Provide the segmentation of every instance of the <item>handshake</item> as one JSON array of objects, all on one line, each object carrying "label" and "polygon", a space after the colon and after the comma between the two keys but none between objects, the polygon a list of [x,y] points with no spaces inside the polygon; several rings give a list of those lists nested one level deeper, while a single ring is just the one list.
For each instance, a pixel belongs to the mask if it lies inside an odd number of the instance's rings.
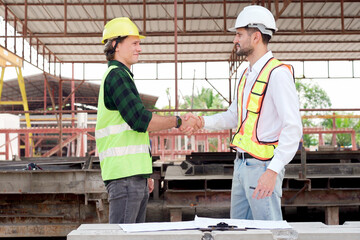
[{"label": "handshake", "polygon": [[191,113],[187,113],[187,114],[181,116],[182,120],[182,124],[180,128],[179,129],[181,132],[189,136],[198,130],[204,127],[204,118],[201,116],[197,116]]}]

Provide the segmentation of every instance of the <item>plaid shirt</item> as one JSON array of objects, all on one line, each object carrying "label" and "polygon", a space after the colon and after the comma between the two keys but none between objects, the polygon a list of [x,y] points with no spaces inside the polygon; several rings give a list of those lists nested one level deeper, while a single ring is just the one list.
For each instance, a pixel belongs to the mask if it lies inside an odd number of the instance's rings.
[{"label": "plaid shirt", "polygon": [[115,60],[108,61],[108,66],[115,65],[119,67],[110,71],[105,80],[104,87],[104,103],[106,107],[110,110],[118,110],[123,118],[130,127],[135,131],[142,132],[146,132],[149,124],[152,118],[152,113],[145,109],[144,105],[141,100],[138,92],[134,82],[129,76],[129,74],[133,77],[132,73],[125,65],[120,62]]}]

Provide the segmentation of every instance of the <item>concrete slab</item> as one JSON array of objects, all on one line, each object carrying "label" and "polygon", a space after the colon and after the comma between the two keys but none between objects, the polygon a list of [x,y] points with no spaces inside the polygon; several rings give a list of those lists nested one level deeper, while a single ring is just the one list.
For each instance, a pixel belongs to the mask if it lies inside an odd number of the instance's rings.
[{"label": "concrete slab", "polygon": [[214,231],[212,232],[212,236],[214,240],[235,240],[233,239],[240,240],[274,240],[273,235],[271,231],[267,230],[248,230],[244,231]]},{"label": "concrete slab", "polygon": [[122,230],[120,226],[117,224],[82,224],[77,230],[109,230]]},{"label": "concrete slab", "polygon": [[[114,239],[123,240],[138,240],[142,239],[151,240],[188,240],[211,239],[211,237],[215,240],[231,240],[235,239],[240,240],[264,240],[283,239],[296,239],[296,234],[290,234],[290,238],[287,235],[286,230],[278,230],[286,232],[284,235],[276,230],[254,230],[254,229],[243,231],[221,231],[207,232],[207,238],[203,237],[205,233],[198,230],[167,231],[132,233],[127,233],[122,230],[118,224],[83,224],[78,229],[73,231],[67,236],[67,240],[110,240]],[[307,223],[298,222],[289,224],[294,228],[290,231],[297,231],[297,240],[360,240],[360,227],[357,227],[360,222],[348,222],[343,225],[328,226],[320,222],[311,222]]]},{"label": "concrete slab", "polygon": [[294,229],[313,228],[322,228],[327,227],[327,225],[321,222],[289,222],[289,225],[293,227]]},{"label": "concrete slab", "polygon": [[333,229],[341,228],[339,229],[354,228],[360,228],[360,226],[348,225],[329,225],[326,227],[331,228],[335,228]]},{"label": "concrete slab", "polygon": [[112,240],[116,238],[118,240],[170,240],[168,239],[175,240],[197,240],[202,238],[203,234],[202,232],[197,230],[175,231],[163,231],[153,232],[131,233],[126,233],[121,230],[110,230],[112,229],[104,230],[87,230],[74,230],[67,236],[67,240]]},{"label": "concrete slab", "polygon": [[360,221],[347,221],[345,222],[344,222],[343,226],[349,226],[356,227],[360,227]]},{"label": "concrete slab", "polygon": [[340,227],[336,228],[331,228],[328,227],[324,228],[307,228],[296,229],[298,233],[298,240],[337,240],[341,239],[352,240],[360,240],[360,228],[344,228]]}]

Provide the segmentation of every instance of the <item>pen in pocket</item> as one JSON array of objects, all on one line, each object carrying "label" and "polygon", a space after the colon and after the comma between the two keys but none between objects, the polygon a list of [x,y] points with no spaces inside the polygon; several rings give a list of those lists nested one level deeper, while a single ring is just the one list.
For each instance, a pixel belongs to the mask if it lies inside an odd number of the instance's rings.
[{"label": "pen in pocket", "polygon": [[249,189],[251,189],[255,190],[257,188],[250,186]]}]

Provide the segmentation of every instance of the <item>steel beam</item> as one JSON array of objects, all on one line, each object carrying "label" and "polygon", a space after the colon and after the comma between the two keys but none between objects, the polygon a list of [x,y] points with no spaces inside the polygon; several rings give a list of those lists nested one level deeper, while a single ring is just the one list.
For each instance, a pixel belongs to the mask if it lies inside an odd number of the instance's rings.
[{"label": "steel beam", "polygon": [[[298,193],[299,190],[291,190],[283,189],[282,206],[294,206],[332,207],[360,206],[360,189],[322,189],[324,190],[317,189],[310,191],[304,191],[294,197],[294,195]],[[231,190],[167,190],[165,193],[165,203],[167,208],[187,208],[198,207],[217,208],[230,207]]]},{"label": "steel beam", "polygon": [[106,190],[103,182],[101,178],[100,170],[63,170],[53,171],[43,170],[41,171],[1,171],[0,178],[1,185],[0,188],[0,195],[3,194],[67,194],[105,194]]},{"label": "steel beam", "polygon": [[[108,204],[99,196],[87,195],[71,194],[2,194],[0,202],[0,237],[10,238],[15,237],[63,237],[83,223],[106,223],[108,220]],[[99,203],[102,203],[101,208]],[[86,202],[86,197],[88,201]]]},{"label": "steel beam", "polygon": [[67,236],[71,231],[77,229],[80,225],[80,223],[64,224],[59,223],[57,224],[35,224],[37,225],[25,224],[20,225],[18,224],[0,224],[0,237],[10,238],[17,237],[47,237],[45,236],[54,237]]},{"label": "steel beam", "polygon": [[360,206],[360,188],[356,189],[313,189],[310,191],[304,191],[296,196],[296,198],[293,198],[294,195],[297,194],[298,190],[283,190],[282,202],[282,206],[314,206],[318,207],[351,206]]}]

